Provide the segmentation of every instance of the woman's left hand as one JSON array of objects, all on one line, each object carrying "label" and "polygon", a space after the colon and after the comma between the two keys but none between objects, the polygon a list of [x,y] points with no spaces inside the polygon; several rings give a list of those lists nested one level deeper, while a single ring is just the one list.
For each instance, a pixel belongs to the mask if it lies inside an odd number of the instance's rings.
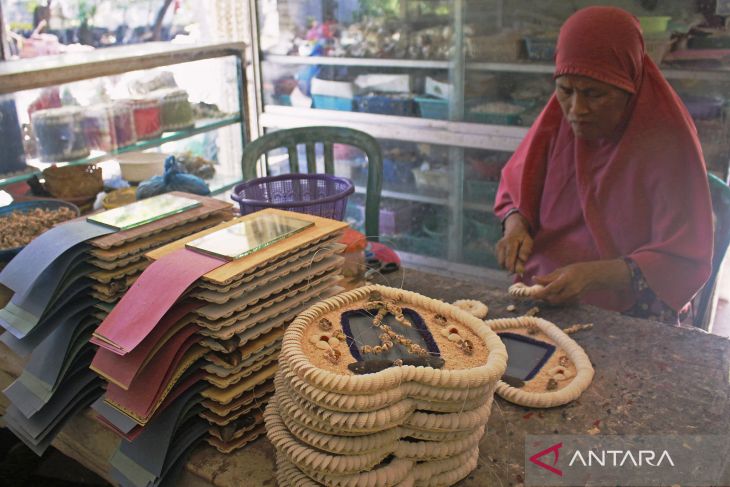
[{"label": "woman's left hand", "polygon": [[536,299],[541,299],[553,304],[569,304],[577,302],[585,292],[600,289],[621,289],[630,287],[631,277],[629,268],[622,259],[595,261],[576,263],[559,268],[547,275],[534,277],[533,281],[546,287],[532,296]]},{"label": "woman's left hand", "polygon": [[588,263],[578,263],[559,268],[548,274],[543,276],[535,276],[533,279],[534,283],[545,286],[544,289],[534,294],[533,298],[544,300],[552,304],[568,304],[576,302],[584,292],[591,288],[592,281],[594,276]]}]

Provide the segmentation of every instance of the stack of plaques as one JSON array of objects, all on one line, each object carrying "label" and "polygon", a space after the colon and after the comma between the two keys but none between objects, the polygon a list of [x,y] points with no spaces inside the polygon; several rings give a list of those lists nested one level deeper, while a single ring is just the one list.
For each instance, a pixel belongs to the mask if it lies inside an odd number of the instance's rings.
[{"label": "stack of plaques", "polygon": [[121,485],[156,485],[184,459],[184,454],[201,438],[225,453],[240,448],[263,433],[263,407],[273,392],[273,382],[284,327],[299,313],[318,300],[339,293],[344,246],[337,242],[347,224],[313,216],[270,209],[232,220],[146,254],[155,261],[142,274],[94,334],[92,342],[101,346],[90,367],[109,382],[106,394],[93,405],[101,421],[128,440],[112,457],[113,474]]},{"label": "stack of plaques", "polygon": [[[142,253],[184,236],[210,227],[233,217],[229,204],[215,199],[180,193],[171,193],[113,210],[82,218],[57,226],[30,243],[0,274],[0,282],[6,295],[0,314],[0,324],[8,331],[0,339],[19,356],[30,356],[19,378],[4,391],[12,403],[4,417],[9,427],[39,455],[45,450],[66,418],[100,396],[103,383],[88,368],[96,348],[88,344],[93,331],[128,286],[148,263]],[[127,223],[123,226],[112,224],[115,215]]]},{"label": "stack of plaques", "polygon": [[451,485],[466,476],[477,464],[479,442],[485,430],[496,386],[506,367],[507,353],[498,336],[482,321],[453,306],[406,291],[378,286],[368,286],[344,293],[316,304],[298,316],[285,332],[275,383],[275,394],[264,412],[267,435],[277,451],[277,478],[281,486],[348,485],[400,486],[405,485]]}]

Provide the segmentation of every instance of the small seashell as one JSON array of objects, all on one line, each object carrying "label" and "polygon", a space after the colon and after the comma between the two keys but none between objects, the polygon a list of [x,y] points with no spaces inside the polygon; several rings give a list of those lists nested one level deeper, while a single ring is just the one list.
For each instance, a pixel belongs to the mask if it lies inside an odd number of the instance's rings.
[{"label": "small seashell", "polygon": [[311,343],[316,345],[320,340],[320,335],[313,335],[310,337],[310,341]]},{"label": "small seashell", "polygon": [[338,346],[340,342],[339,341],[339,340],[333,337],[330,337],[328,341],[328,344],[333,348]]},{"label": "small seashell", "polygon": [[328,331],[332,329],[332,323],[329,319],[323,318],[318,322],[318,324],[319,328],[324,331]]},{"label": "small seashell", "polygon": [[327,341],[323,341],[321,340],[316,343],[316,347],[320,349],[327,350],[331,349],[331,348]]},{"label": "small seashell", "polygon": [[387,340],[383,342],[383,347],[387,350],[391,349],[394,345],[393,341]]},{"label": "small seashell", "polygon": [[556,380],[551,378],[551,379],[548,380],[546,387],[547,391],[552,391],[557,390],[558,386],[558,384]]},{"label": "small seashell", "polygon": [[383,347],[379,345],[373,347],[373,353],[377,354],[382,353],[383,349]]},{"label": "small seashell", "polygon": [[448,328],[443,328],[439,331],[441,331],[441,333],[444,337],[448,337],[451,334]]},{"label": "small seashell", "polygon": [[384,342],[390,339],[390,335],[387,333],[383,333],[379,335],[379,340],[382,342]]},{"label": "small seashell", "polygon": [[324,357],[328,360],[333,364],[337,364],[341,356],[340,352],[334,349],[330,349],[326,351],[325,350]]},{"label": "small seashell", "polygon": [[452,333],[448,335],[448,337],[449,341],[456,342],[460,342],[462,339],[459,334]]},{"label": "small seashell", "polygon": [[366,345],[361,348],[361,353],[364,354],[368,354],[373,353],[372,347]]},{"label": "small seashell", "polygon": [[512,285],[508,288],[508,292],[510,295],[522,297],[529,297],[540,291],[545,288],[541,285],[537,284],[529,286],[523,283],[519,282]]},{"label": "small seashell", "polygon": [[384,300],[380,292],[376,291],[373,291],[369,294],[368,301],[372,302],[376,301],[380,301]]},{"label": "small seashell", "polygon": [[441,326],[445,326],[447,322],[447,318],[440,314],[436,314],[434,317],[434,320]]},{"label": "small seashell", "polygon": [[506,310],[509,312],[514,312],[516,310],[516,306],[512,304],[511,304],[507,306]]},{"label": "small seashell", "polygon": [[528,317],[536,316],[540,311],[540,309],[536,306],[527,311],[525,314],[525,316],[530,316]]},{"label": "small seashell", "polygon": [[346,335],[340,330],[338,330],[333,333],[333,335],[334,337],[341,341],[345,341],[346,337]]},{"label": "small seashell", "polygon": [[563,367],[567,367],[570,363],[570,362],[569,358],[565,355],[561,355],[558,359],[558,364]]},{"label": "small seashell", "polygon": [[393,366],[403,366],[403,360],[401,359],[397,359],[393,361]]},{"label": "small seashell", "polygon": [[569,379],[573,377],[573,373],[564,367],[562,366],[555,366],[548,371],[548,375],[558,381],[561,381]]},{"label": "small seashell", "polygon": [[459,343],[462,352],[468,355],[472,355],[474,350],[473,345],[471,341],[467,339],[463,340]]}]

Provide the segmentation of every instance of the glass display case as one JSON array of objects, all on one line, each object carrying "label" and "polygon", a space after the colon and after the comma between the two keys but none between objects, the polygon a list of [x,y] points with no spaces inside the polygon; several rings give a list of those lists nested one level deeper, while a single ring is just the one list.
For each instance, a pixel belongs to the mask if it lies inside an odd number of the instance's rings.
[{"label": "glass display case", "polygon": [[[499,0],[348,0],[307,2],[295,0],[255,0],[252,14],[255,76],[258,87],[259,131],[310,125],[339,125],[360,129],[380,139],[385,152],[383,197],[387,207],[407,214],[392,241],[406,261],[451,272],[462,264],[465,273],[499,280],[493,248],[502,231],[492,209],[501,169],[553,92],[552,64],[559,27],[572,12],[588,5],[609,4],[626,9],[640,18],[648,54],[654,59],[685,102],[696,123],[709,170],[725,179],[730,156],[726,109],[730,96],[729,43],[721,2],[711,2],[615,0],[611,2]],[[360,214],[354,207],[350,215]]]},{"label": "glass display case", "polygon": [[132,47],[115,47],[95,51],[0,63],[0,134],[4,143],[0,153],[0,186],[31,180],[51,166],[99,166],[105,181],[120,176],[134,183],[161,172],[165,155],[172,154],[182,161],[187,171],[203,178],[215,195],[226,190],[242,180],[240,163],[243,146],[248,138],[245,120],[245,75],[243,69],[243,44],[235,43],[196,46],[151,43]]}]

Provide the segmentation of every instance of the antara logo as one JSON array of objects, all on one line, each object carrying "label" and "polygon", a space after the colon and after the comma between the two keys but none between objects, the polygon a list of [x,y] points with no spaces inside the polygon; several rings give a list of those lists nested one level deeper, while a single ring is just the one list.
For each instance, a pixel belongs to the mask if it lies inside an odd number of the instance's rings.
[{"label": "antara logo", "polygon": [[[562,441],[549,447],[537,453],[529,458],[529,462],[530,461],[539,467],[547,470],[559,476],[563,476],[562,470],[555,467],[559,459],[559,451],[563,445]],[[550,454],[554,455],[554,459],[551,465],[547,464],[540,460],[540,458]]]},{"label": "antara logo", "polygon": [[663,450],[656,461],[657,453],[651,450],[641,450],[632,453],[632,450],[603,450],[595,451],[589,450],[585,456],[580,450],[576,450],[569,463],[569,466],[573,466],[577,462],[586,467],[597,466],[623,467],[624,465],[636,467],[649,466],[658,467],[665,463],[674,467],[675,465],[667,450]]}]

